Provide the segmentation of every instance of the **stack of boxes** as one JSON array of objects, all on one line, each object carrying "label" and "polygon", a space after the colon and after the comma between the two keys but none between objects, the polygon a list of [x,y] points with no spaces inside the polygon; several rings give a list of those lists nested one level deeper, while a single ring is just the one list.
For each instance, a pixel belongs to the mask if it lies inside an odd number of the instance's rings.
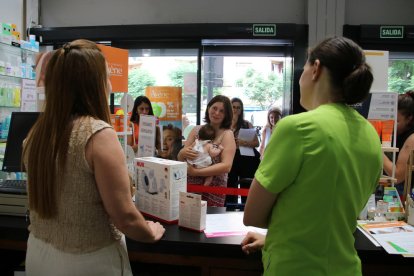
[{"label": "stack of boxes", "polygon": [[201,195],[186,193],[187,187],[187,163],[171,160],[152,157],[142,157],[140,158],[135,158],[135,162],[136,176],[135,183],[137,183],[135,198],[136,207],[144,214],[161,221],[168,223],[178,223],[180,227],[202,232],[205,228],[206,222],[206,218],[207,202],[201,200]]}]

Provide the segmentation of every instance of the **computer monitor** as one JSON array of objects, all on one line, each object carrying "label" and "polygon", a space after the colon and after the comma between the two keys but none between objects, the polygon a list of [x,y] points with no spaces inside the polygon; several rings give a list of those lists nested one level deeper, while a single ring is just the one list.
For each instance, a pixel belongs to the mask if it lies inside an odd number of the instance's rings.
[{"label": "computer monitor", "polygon": [[22,153],[22,145],[23,141],[36,121],[40,113],[38,112],[12,112],[11,117],[8,135],[4,157],[2,170],[8,172],[20,172],[24,171],[22,167],[21,157]]}]

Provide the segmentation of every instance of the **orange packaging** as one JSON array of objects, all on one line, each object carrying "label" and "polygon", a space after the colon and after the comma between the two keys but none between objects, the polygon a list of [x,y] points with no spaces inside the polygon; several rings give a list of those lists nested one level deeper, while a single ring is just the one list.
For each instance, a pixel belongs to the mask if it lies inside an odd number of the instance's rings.
[{"label": "orange packaging", "polygon": [[121,124],[120,117],[119,115],[115,115],[115,123],[114,127],[115,131],[118,131],[116,132],[120,131],[120,126]]},{"label": "orange packaging", "polygon": [[394,120],[384,120],[386,121],[382,121],[382,137],[381,135],[382,141],[382,146],[387,147],[391,147],[391,143],[394,126]]},{"label": "orange packaging", "polygon": [[123,132],[124,130],[124,115],[119,115],[118,118],[119,116],[119,121],[118,130],[119,132]]},{"label": "orange packaging", "polygon": [[379,136],[381,139],[382,129],[382,121],[378,120],[373,120],[369,119],[368,121],[373,125]]}]

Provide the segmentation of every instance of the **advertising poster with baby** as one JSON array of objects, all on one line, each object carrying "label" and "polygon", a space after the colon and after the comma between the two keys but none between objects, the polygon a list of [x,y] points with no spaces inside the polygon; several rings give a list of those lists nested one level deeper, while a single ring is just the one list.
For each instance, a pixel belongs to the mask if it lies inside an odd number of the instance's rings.
[{"label": "advertising poster with baby", "polygon": [[150,100],[153,110],[154,116],[159,119],[158,125],[161,130],[161,152],[158,154],[163,158],[175,160],[179,149],[181,148],[182,132],[181,130],[182,126],[182,87],[164,86],[153,86],[151,87],[146,87],[145,94]]}]

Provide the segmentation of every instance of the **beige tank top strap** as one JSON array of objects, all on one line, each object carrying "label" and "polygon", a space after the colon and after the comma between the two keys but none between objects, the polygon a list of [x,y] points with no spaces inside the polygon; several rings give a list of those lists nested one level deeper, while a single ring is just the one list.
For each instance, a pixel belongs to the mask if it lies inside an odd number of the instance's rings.
[{"label": "beige tank top strap", "polygon": [[229,131],[232,131],[228,129],[227,129],[225,130],[224,130],[220,136],[216,139],[214,140],[214,144],[220,145],[225,134]]}]

